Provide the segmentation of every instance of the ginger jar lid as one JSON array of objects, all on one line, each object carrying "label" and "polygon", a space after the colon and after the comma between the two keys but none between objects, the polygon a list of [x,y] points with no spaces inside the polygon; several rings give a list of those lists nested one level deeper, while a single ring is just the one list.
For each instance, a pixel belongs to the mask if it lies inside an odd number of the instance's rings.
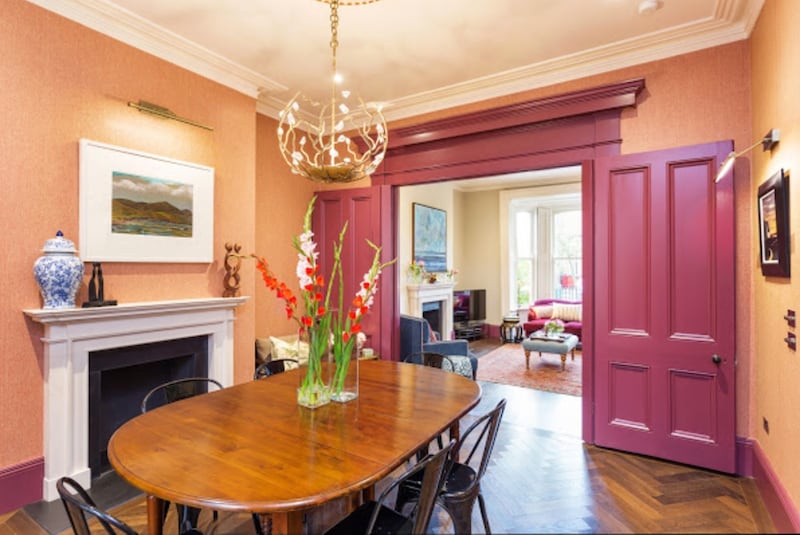
[{"label": "ginger jar lid", "polygon": [[56,237],[46,241],[42,252],[49,253],[77,253],[74,242],[63,237],[63,233],[59,230],[56,234]]}]

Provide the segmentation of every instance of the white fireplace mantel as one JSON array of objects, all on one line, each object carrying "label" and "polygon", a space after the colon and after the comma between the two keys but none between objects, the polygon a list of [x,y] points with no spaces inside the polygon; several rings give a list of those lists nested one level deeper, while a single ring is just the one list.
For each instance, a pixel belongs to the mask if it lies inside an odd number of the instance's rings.
[{"label": "white fireplace mantel", "polygon": [[441,313],[442,329],[441,335],[443,339],[450,339],[453,332],[453,289],[456,283],[448,282],[409,284],[407,286],[409,313],[411,316],[422,317],[422,308],[423,304],[433,302],[443,302]]},{"label": "white fireplace mantel", "polygon": [[91,486],[91,476],[88,464],[89,356],[91,352],[196,336],[208,336],[208,375],[226,386],[233,384],[234,308],[245,302],[249,297],[205,298],[123,304],[96,308],[34,309],[22,310],[31,319],[44,325],[44,442],[45,472],[43,484],[43,497],[47,502],[59,499],[55,484],[62,475],[72,477],[87,488]]}]

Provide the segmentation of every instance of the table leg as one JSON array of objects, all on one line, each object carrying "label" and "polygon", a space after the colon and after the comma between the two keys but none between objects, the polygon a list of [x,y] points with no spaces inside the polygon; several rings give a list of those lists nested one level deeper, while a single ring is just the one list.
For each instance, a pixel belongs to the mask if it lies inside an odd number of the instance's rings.
[{"label": "table leg", "polygon": [[162,535],[162,516],[163,500],[154,496],[148,495],[146,500],[147,518],[148,534],[155,535]]},{"label": "table leg", "polygon": [[529,363],[530,351],[526,349],[524,352],[525,353],[526,365],[526,369],[529,369]]},{"label": "table leg", "polygon": [[303,511],[290,511],[288,512],[278,512],[270,514],[272,521],[272,535],[285,535],[303,533]]},{"label": "table leg", "polygon": [[565,353],[561,354],[561,363],[562,371],[565,371],[566,361],[567,355],[568,354]]}]

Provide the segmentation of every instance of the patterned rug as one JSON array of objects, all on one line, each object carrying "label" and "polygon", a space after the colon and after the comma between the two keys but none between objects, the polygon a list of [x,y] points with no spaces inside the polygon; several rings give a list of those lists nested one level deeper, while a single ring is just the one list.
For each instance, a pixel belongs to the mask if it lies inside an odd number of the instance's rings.
[{"label": "patterned rug", "polygon": [[537,352],[531,352],[530,359],[530,369],[525,368],[525,356],[521,344],[508,344],[503,345],[479,359],[477,380],[499,383],[576,396],[580,396],[582,392],[582,376],[581,355],[580,351],[575,351],[575,361],[568,353],[565,372],[561,370],[561,355],[542,353],[541,358]]}]

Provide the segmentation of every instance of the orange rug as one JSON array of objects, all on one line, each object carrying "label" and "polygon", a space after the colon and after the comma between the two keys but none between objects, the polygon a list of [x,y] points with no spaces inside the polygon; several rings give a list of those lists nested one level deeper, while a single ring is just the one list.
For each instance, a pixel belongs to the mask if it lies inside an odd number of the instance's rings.
[{"label": "orange rug", "polygon": [[541,358],[537,352],[531,352],[530,359],[530,369],[525,368],[525,356],[521,344],[509,344],[503,345],[486,355],[479,358],[478,365],[477,380],[499,383],[571,395],[580,396],[582,392],[582,376],[581,355],[580,351],[575,351],[575,361],[568,353],[565,372],[561,370],[561,357],[557,354],[542,353]]}]

